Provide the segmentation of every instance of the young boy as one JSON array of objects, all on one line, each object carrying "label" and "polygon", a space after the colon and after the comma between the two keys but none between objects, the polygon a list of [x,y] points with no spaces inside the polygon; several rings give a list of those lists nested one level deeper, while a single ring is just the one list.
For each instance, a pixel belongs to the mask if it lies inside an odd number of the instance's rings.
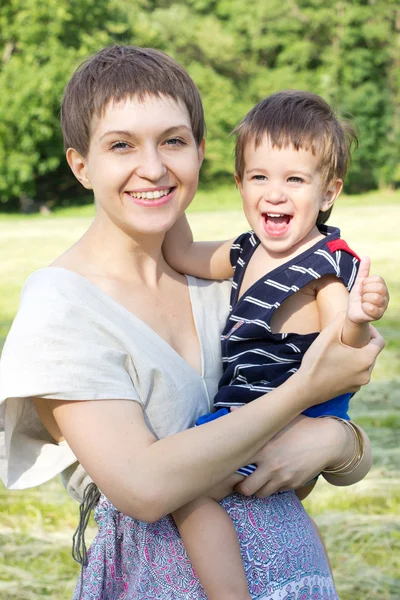
[{"label": "young boy", "polygon": [[[222,337],[223,374],[215,401],[218,416],[243,405],[280,385],[297,370],[307,349],[318,334],[340,311],[348,310],[342,337],[344,344],[360,348],[370,340],[369,322],[380,318],[384,311],[384,290],[379,277],[369,277],[369,260],[363,263],[361,302],[348,295],[355,282],[360,260],[340,237],[339,229],[324,225],[342,188],[352,145],[357,139],[351,127],[337,119],[331,107],[319,96],[301,91],[283,91],[264,99],[250,111],[236,129],[236,182],[242,196],[245,214],[252,230],[226,242],[194,243],[186,218],[182,217],[168,234],[164,247],[167,259],[174,268],[182,272],[213,279],[233,277],[230,313]],[[210,491],[209,496],[197,499],[175,512],[174,517],[194,566],[210,600],[250,599],[235,531],[231,522]],[[313,417],[329,415],[348,420],[349,393],[307,410],[304,414]],[[248,465],[233,476],[238,481],[256,469],[255,465]],[[355,462],[339,466],[343,473],[350,473]],[[297,493],[302,498],[313,488],[312,483]],[[213,418],[206,415],[203,422]]]}]

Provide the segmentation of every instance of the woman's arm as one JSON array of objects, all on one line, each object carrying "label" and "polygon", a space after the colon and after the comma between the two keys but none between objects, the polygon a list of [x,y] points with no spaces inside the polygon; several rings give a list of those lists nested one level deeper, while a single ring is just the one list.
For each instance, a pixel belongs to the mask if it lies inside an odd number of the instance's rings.
[{"label": "woman's arm", "polygon": [[[336,486],[348,486],[358,482],[364,478],[369,471],[372,465],[372,457],[370,440],[365,432],[358,425],[350,422],[352,426],[358,433],[359,441],[354,443],[354,437],[352,444],[348,443],[346,455],[343,452],[341,457],[337,457],[337,460],[329,463],[322,473],[325,479],[330,483]],[[346,469],[339,469],[339,473],[333,472],[335,465],[340,465],[344,463],[348,465]],[[342,422],[341,426],[346,428],[349,436],[349,431],[348,422]],[[353,453],[349,455],[349,449],[353,446]],[[335,419],[331,417],[326,418],[333,422]],[[359,458],[357,454],[359,450],[362,450]]]},{"label": "woman's arm", "polygon": [[234,240],[201,242],[194,242],[192,232],[189,224],[185,215],[183,215],[165,235],[163,247],[163,253],[169,265],[179,272],[207,279],[230,279],[233,275],[233,268],[230,262],[230,250]]},{"label": "woman's arm", "polygon": [[79,461],[98,486],[119,510],[141,520],[155,521],[202,494],[234,472],[240,466],[249,462],[266,441],[284,426],[299,409],[299,399],[306,403],[306,398],[295,394],[295,384],[281,386],[278,401],[280,405],[279,409],[261,399],[242,409],[240,417],[234,413],[214,422],[157,440],[147,428],[141,407],[134,402],[121,400],[83,401],[79,402],[47,400],[62,433]]},{"label": "woman's arm", "polygon": [[154,521],[202,494],[211,487],[220,482],[242,465],[249,463],[265,444],[297,415],[308,407],[350,390],[354,391],[369,381],[371,368],[384,343],[375,331],[368,345],[361,349],[349,349],[340,342],[344,315],[340,315],[315,341],[305,355],[301,368],[290,379],[277,389],[219,420],[158,440],[148,430],[140,406],[131,401],[110,400],[73,402],[49,400],[49,406],[63,435],[87,472],[119,510],[142,520]]}]

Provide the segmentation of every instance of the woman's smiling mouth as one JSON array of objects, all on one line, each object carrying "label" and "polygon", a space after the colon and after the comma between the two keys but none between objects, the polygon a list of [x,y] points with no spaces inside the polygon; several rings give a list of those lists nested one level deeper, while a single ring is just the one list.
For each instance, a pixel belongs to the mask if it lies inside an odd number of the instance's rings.
[{"label": "woman's smiling mouth", "polygon": [[171,187],[162,189],[158,188],[154,190],[142,191],[136,191],[128,192],[128,194],[134,198],[145,199],[157,199],[167,195],[171,192],[173,188]]},{"label": "woman's smiling mouth", "polygon": [[155,207],[163,205],[169,202],[176,188],[177,187],[171,187],[167,188],[159,188],[151,190],[135,191],[131,191],[125,192],[131,199],[135,204],[142,206],[150,206]]}]

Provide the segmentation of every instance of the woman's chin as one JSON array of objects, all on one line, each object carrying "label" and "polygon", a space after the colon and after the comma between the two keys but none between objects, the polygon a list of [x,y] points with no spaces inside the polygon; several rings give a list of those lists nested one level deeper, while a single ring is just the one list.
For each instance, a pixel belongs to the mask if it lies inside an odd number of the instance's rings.
[{"label": "woman's chin", "polygon": [[173,226],[176,220],[167,220],[162,222],[156,223],[152,223],[140,224],[136,223],[132,226],[127,228],[132,237],[136,238],[157,239],[159,238],[163,239],[168,230]]}]

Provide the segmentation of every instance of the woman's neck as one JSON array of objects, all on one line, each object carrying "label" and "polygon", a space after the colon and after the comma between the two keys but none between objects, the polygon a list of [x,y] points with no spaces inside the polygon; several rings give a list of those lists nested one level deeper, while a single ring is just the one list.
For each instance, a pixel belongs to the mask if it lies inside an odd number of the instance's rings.
[{"label": "woman's neck", "polygon": [[163,275],[172,270],[165,261],[162,252],[163,234],[149,235],[132,234],[122,230],[113,223],[101,221],[95,219],[84,235],[68,250],[54,262],[53,266],[65,267],[89,278],[106,278],[135,282],[151,287],[156,286]]}]

